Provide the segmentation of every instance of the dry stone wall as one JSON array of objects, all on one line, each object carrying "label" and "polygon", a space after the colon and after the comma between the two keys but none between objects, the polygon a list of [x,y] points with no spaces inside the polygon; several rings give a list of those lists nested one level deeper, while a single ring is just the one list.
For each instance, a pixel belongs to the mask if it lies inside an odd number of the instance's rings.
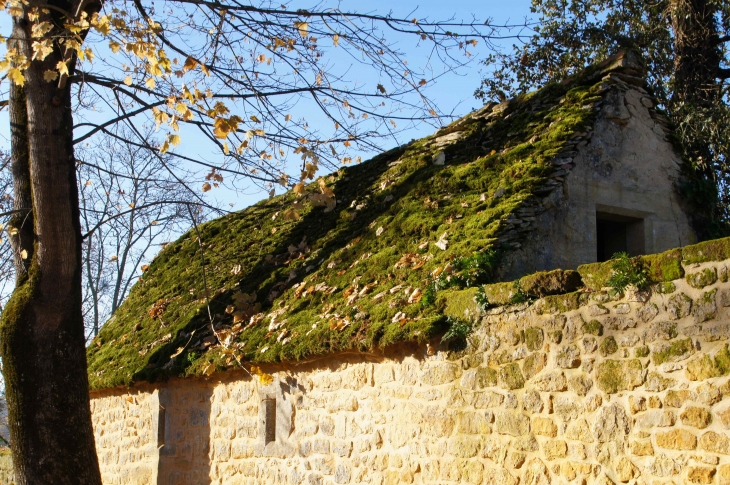
[{"label": "dry stone wall", "polygon": [[91,403],[97,452],[104,483],[109,485],[130,484],[150,484],[157,483],[158,454],[158,417],[160,408],[157,391],[151,389],[147,391],[107,392],[96,396]]},{"label": "dry stone wall", "polygon": [[730,286],[727,261],[683,266],[687,277],[614,298],[606,291],[550,296],[531,304],[494,308],[478,317],[480,323],[462,352],[440,351],[437,345],[390,349],[385,355],[334,355],[315,362],[266,369],[274,375],[274,382],[266,386],[241,374],[222,374],[221,380],[174,380],[159,386],[143,386],[130,395],[121,391],[94,398],[94,418],[104,483],[217,484],[339,484],[462,483],[485,484],[730,484]]}]

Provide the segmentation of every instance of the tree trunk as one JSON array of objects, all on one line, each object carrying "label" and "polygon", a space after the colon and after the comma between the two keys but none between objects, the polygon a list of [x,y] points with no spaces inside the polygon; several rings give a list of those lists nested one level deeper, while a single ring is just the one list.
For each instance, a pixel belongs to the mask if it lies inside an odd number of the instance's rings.
[{"label": "tree trunk", "polygon": [[[42,62],[34,61],[25,72],[26,80],[25,88],[14,87],[11,93],[10,112],[12,127],[12,162],[17,204],[32,203],[32,214],[25,221],[13,242],[17,255],[15,260],[19,276],[13,294],[2,315],[0,326],[0,344],[7,395],[12,450],[17,485],[69,484],[98,485],[101,481],[94,441],[90,409],[82,311],[81,273],[81,236],[76,175],[72,139],[72,118],[70,88],[67,83],[44,82],[43,73],[62,59],[61,52],[57,49]],[[14,19],[13,39],[20,52],[31,58],[28,21]],[[67,11],[74,11],[69,1],[59,6]],[[63,26],[63,18],[52,19]]]}]

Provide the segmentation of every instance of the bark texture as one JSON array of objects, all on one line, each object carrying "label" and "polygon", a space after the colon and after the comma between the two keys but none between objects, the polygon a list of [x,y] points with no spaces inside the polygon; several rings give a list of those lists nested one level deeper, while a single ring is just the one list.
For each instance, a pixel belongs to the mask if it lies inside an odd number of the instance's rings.
[{"label": "bark texture", "polygon": [[[91,419],[81,300],[81,237],[75,164],[73,152],[70,85],[44,82],[43,73],[63,58],[58,48],[42,62],[34,61],[25,73],[25,88],[14,87],[11,93],[12,157],[17,205],[32,204],[32,213],[14,220],[20,221],[18,236],[13,240],[18,278],[15,290],[3,313],[0,328],[0,351],[3,360],[14,466],[18,485],[73,484],[101,484]],[[18,49],[31,59],[27,21],[14,20],[13,38]],[[61,1],[63,10],[73,11],[74,5]],[[63,25],[63,20],[59,17],[51,19],[58,25]]]}]

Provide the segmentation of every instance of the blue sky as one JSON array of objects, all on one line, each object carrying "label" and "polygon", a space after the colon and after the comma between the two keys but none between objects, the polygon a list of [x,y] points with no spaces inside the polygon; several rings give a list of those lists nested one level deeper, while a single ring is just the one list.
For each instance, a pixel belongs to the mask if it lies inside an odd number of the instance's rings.
[{"label": "blue sky", "polygon": [[[530,14],[530,0],[496,1],[459,0],[459,2],[431,1],[422,2],[374,0],[366,1],[342,0],[339,4],[340,10],[384,14],[391,12],[393,16],[409,18],[414,17],[441,20],[451,19],[469,21],[474,17],[481,21],[491,18],[493,24],[521,24]],[[474,62],[456,72],[448,72],[435,83],[428,86],[426,93],[442,113],[450,113],[456,116],[461,116],[480,106],[473,93],[485,71],[485,66],[478,61],[489,52],[483,42],[474,49],[470,49],[474,54]],[[234,192],[217,190],[210,194],[228,209],[232,203],[232,210],[239,210],[265,197],[265,193],[255,187]],[[411,37],[393,37],[406,59],[415,66],[421,67],[427,49],[417,47],[417,42]],[[189,154],[194,154],[214,163],[221,155],[193,135],[184,138],[182,148]],[[402,143],[428,135],[436,131],[433,126],[423,123],[400,133],[397,140],[383,140],[380,144],[384,150]],[[9,148],[9,126],[7,109],[0,112],[0,147]],[[352,81],[375,85],[378,81],[366,70],[359,70],[354,65]],[[9,17],[3,13],[0,17],[0,28],[6,37],[10,31]],[[309,0],[294,0],[289,7],[300,8],[311,7],[313,2]],[[373,156],[373,152],[353,153],[353,157],[359,154],[364,161]],[[501,42],[501,48],[510,48],[515,41],[511,39]],[[337,2],[324,0],[321,5],[336,6]],[[306,110],[307,106],[299,106],[300,110]]]}]

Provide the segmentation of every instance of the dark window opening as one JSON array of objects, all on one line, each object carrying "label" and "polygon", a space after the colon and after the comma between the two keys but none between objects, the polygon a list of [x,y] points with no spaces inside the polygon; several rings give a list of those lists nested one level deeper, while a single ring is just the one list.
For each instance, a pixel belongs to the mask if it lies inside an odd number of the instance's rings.
[{"label": "dark window opening", "polygon": [[624,252],[632,256],[644,254],[645,250],[644,245],[644,224],[643,219],[601,212],[596,212],[597,246],[597,262],[603,262],[612,258],[614,254]]},{"label": "dark window opening", "polygon": [[158,443],[158,448],[159,448],[165,445],[166,420],[166,409],[163,405],[159,407],[158,422],[158,435],[157,439]]},{"label": "dark window opening", "polygon": [[267,444],[276,440],[276,399],[273,398],[263,400],[265,421],[264,426],[264,444]]}]

